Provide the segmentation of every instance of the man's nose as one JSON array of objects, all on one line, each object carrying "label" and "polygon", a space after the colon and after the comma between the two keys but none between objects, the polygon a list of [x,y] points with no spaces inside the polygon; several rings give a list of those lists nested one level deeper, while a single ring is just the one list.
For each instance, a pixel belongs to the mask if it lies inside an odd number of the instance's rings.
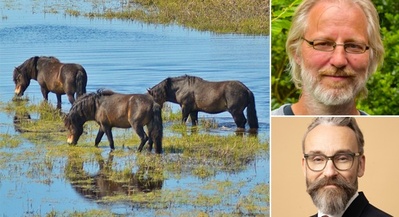
[{"label": "man's nose", "polygon": [[330,59],[331,64],[337,68],[343,68],[348,64],[347,55],[346,50],[345,52],[344,46],[338,45],[337,45],[332,53],[331,60]]},{"label": "man's nose", "polygon": [[327,177],[332,177],[338,174],[338,172],[334,165],[332,160],[330,159],[328,159],[326,165],[326,166],[323,171],[323,174]]}]

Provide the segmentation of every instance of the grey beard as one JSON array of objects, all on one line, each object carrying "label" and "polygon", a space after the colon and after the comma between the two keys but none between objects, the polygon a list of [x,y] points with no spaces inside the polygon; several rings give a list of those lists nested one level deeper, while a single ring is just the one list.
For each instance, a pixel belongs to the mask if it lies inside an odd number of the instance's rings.
[{"label": "grey beard", "polygon": [[[319,85],[318,86],[318,82],[319,77],[315,77],[310,74],[306,68],[303,68],[301,74],[304,87],[308,93],[312,95],[318,102],[328,106],[334,106],[343,105],[351,102],[363,91],[367,92],[366,85],[367,77],[361,78],[359,77],[354,86],[348,86],[344,88],[338,89],[331,89],[325,88]],[[344,72],[339,70],[335,73],[333,68],[329,70],[319,71],[319,74],[346,74],[349,75],[356,73],[350,70]]]},{"label": "grey beard", "polygon": [[[355,183],[347,183],[346,180],[339,176],[331,178],[324,178],[311,183],[307,179],[307,191],[310,195],[316,207],[322,212],[326,214],[332,215],[336,215],[344,211],[348,203],[351,198],[356,192],[358,188],[358,183],[356,178]],[[338,188],[322,188],[327,185],[334,185]]]}]

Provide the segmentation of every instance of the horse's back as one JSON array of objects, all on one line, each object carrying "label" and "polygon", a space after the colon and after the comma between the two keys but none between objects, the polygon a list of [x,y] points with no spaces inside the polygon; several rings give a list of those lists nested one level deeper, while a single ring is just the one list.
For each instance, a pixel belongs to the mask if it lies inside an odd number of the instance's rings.
[{"label": "horse's back", "polygon": [[131,123],[137,121],[144,125],[150,121],[150,117],[152,117],[152,112],[153,102],[152,98],[144,94],[129,94],[113,93],[115,94],[102,96],[99,100],[98,118],[111,124],[116,127],[127,128],[131,127]]},{"label": "horse's back", "polygon": [[87,74],[85,70],[82,65],[75,63],[61,63],[58,59],[50,57],[43,57],[40,61],[38,67],[39,74],[38,75],[38,82],[41,83],[49,89],[50,91],[61,94],[71,94],[78,93],[77,96],[83,95],[86,91],[87,79]]},{"label": "horse's back", "polygon": [[129,128],[130,126],[127,117],[127,112],[129,96],[125,94],[115,93],[111,95],[101,95],[97,102],[96,121],[102,124],[114,127],[123,128]]},{"label": "horse's back", "polygon": [[205,80],[196,88],[195,89],[197,94],[199,93],[207,96],[212,98],[222,98],[224,99],[228,97],[243,98],[247,98],[249,89],[245,86],[242,82],[234,80],[222,81],[205,81]]}]

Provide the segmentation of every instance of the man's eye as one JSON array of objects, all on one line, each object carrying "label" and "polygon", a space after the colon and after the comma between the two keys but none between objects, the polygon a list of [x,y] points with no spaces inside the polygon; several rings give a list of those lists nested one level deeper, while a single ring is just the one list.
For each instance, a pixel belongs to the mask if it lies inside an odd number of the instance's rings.
[{"label": "man's eye", "polygon": [[335,159],[340,162],[345,162],[349,160],[351,158],[347,155],[340,155],[335,158]]},{"label": "man's eye", "polygon": [[349,43],[345,44],[345,47],[349,49],[356,50],[363,50],[364,48],[364,46],[360,44],[352,43]]},{"label": "man's eye", "polygon": [[324,162],[325,158],[324,160],[324,157],[320,156],[315,156],[311,158],[312,161],[317,163]]},{"label": "man's eye", "polygon": [[323,47],[330,47],[334,46],[334,43],[333,42],[325,41],[316,41],[318,42],[314,42],[314,46]]}]

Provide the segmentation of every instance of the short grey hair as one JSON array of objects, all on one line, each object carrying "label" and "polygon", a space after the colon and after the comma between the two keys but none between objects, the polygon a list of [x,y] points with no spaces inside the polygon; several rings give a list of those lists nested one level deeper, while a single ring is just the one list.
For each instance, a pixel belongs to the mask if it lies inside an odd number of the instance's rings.
[{"label": "short grey hair", "polygon": [[355,118],[351,117],[318,117],[317,119],[316,117],[308,127],[307,131],[306,131],[302,141],[302,149],[304,154],[305,144],[305,140],[309,132],[319,125],[341,126],[350,128],[355,134],[359,150],[359,151],[362,155],[364,152],[364,139],[363,134],[358,125]]}]

